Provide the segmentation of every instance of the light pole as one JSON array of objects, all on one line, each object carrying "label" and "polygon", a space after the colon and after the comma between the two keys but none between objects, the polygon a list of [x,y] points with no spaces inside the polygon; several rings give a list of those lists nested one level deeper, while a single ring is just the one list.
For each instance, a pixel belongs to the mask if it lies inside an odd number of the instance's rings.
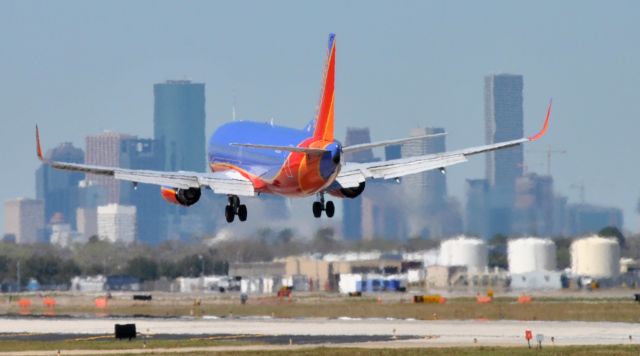
[{"label": "light pole", "polygon": [[203,292],[205,288],[204,283],[204,259],[202,255],[198,255],[198,257],[201,262],[201,289]]},{"label": "light pole", "polygon": [[203,255],[198,255],[199,260],[200,258],[201,264],[201,276],[204,277],[205,269],[204,271],[205,265],[203,264],[205,264],[204,260]]}]

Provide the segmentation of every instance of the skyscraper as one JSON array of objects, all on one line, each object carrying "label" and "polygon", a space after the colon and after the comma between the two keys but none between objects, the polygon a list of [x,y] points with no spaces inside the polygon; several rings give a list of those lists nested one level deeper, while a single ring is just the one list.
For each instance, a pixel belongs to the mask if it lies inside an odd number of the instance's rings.
[{"label": "skyscraper", "polygon": [[[522,75],[502,74],[485,76],[485,143],[489,144],[516,139],[523,137],[523,79]],[[516,180],[523,175],[523,150],[521,145],[510,148],[486,153],[486,177],[491,188],[490,229],[490,235],[498,233],[506,234],[510,233],[511,225],[511,213],[514,202]]]},{"label": "skyscraper", "polygon": [[12,200],[6,201],[4,206],[5,218],[5,235],[14,235],[16,243],[23,244],[32,244],[44,240],[44,230],[45,226],[44,215],[44,202],[40,200],[21,198]]},{"label": "skyscraper", "polygon": [[[126,196],[125,203],[136,207],[137,230],[137,240],[150,244],[157,244],[166,239],[167,211],[168,205],[162,200],[159,187],[153,185],[141,184],[136,187],[129,184],[122,186],[125,191],[122,195]],[[149,170],[163,170],[164,160],[164,150],[161,142],[151,139],[130,138],[122,140],[120,148],[120,166],[125,168]]]},{"label": "skyscraper", "polygon": [[[433,170],[404,177],[402,182],[405,189],[406,200],[411,212],[409,216],[409,232],[411,236],[430,236],[437,231],[442,231],[439,225],[441,225],[435,215],[439,212],[447,209],[447,197],[446,176],[437,170]],[[444,152],[446,147],[444,136],[420,140],[415,140],[403,144],[401,149],[403,158]],[[414,128],[409,132],[412,137],[444,133],[444,128]]]},{"label": "skyscraper", "polygon": [[551,236],[554,225],[554,203],[553,180],[550,176],[543,176],[532,173],[528,173],[517,179],[516,184],[516,195],[514,205],[514,212],[511,231],[515,234],[522,235],[545,236]]},{"label": "skyscraper", "polygon": [[98,219],[98,235],[100,239],[106,240],[112,242],[121,242],[127,244],[134,242],[136,233],[136,208],[133,206],[129,206],[114,204],[107,205],[98,207],[97,211]]},{"label": "skyscraper", "polygon": [[387,160],[398,159],[402,157],[402,145],[400,144],[395,144],[397,145],[393,145],[385,146],[384,151],[385,149],[385,160]]},{"label": "skyscraper", "polygon": [[[121,145],[124,140],[132,138],[130,135],[108,131],[101,133],[102,134],[86,136],[86,156],[85,160],[87,164],[95,165],[116,167],[120,166],[121,154]],[[87,180],[94,182],[106,188],[108,203],[122,204],[126,199],[127,189],[122,187],[128,183],[117,181],[114,177],[98,175],[87,174]]]},{"label": "skyscraper", "polygon": [[488,230],[489,186],[487,179],[466,179],[466,191],[467,199],[465,223],[466,225],[465,233],[487,239],[489,234]]},{"label": "skyscraper", "polygon": [[[84,174],[80,172],[72,172],[55,169],[47,165],[42,164],[36,171],[36,198],[40,200],[44,201],[44,216],[45,222],[49,222],[55,213],[59,213],[63,218],[64,222],[69,223],[73,229],[76,225],[76,209],[79,204],[78,183],[84,178]],[[76,163],[84,163],[84,153],[81,149],[74,147],[71,143],[66,142],[48,151],[45,156],[48,160]]]},{"label": "skyscraper", "polygon": [[[345,240],[359,240],[363,238],[362,221],[362,196],[351,199],[343,199],[343,236]],[[343,144],[346,146],[371,142],[369,128],[347,128],[346,138]],[[369,162],[374,160],[372,149],[357,152],[345,154],[344,160],[350,162]]]},{"label": "skyscraper", "polygon": [[187,80],[169,80],[164,83],[154,84],[154,138],[161,142],[165,150],[163,169],[173,171],[181,170],[203,172],[205,168],[205,85],[201,83],[193,83]]},{"label": "skyscraper", "polygon": [[[360,128],[348,127],[347,130],[344,145],[347,146],[358,144],[367,143],[371,143],[370,130],[368,127]],[[366,150],[364,150],[345,154],[344,161],[353,162],[370,162],[374,160],[373,152],[370,148]]]},{"label": "skyscraper", "polygon": [[[403,178],[403,182],[423,204],[428,211],[433,211],[442,208],[446,200],[447,193],[446,180],[446,176],[437,170],[432,170]],[[402,157],[410,157],[444,152],[446,148],[445,139],[443,136],[421,140],[416,140],[408,142],[402,145]],[[413,137],[427,135],[440,134],[446,131],[442,128],[412,128],[409,135]]]}]

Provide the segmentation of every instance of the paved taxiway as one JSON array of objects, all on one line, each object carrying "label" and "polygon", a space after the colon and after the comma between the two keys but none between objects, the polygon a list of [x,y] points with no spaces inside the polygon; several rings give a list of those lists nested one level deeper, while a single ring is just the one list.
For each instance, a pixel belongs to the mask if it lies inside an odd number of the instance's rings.
[{"label": "paved taxiway", "polygon": [[17,318],[6,317],[0,319],[0,333],[55,334],[67,334],[100,335],[111,334],[116,323],[135,323],[139,333],[154,335],[166,334],[185,335],[221,335],[228,334],[288,336],[354,336],[354,342],[358,342],[357,336],[369,335],[388,336],[402,336],[402,340],[393,341],[402,347],[443,346],[461,346],[484,345],[508,346],[525,344],[524,334],[526,329],[532,330],[533,334],[544,334],[546,344],[550,344],[553,336],[555,345],[579,345],[640,343],[640,325],[629,323],[595,322],[582,322],[570,321],[562,322],[540,321],[481,321],[477,320],[455,321],[448,320],[430,321],[386,319],[283,319],[257,318],[227,319],[207,318],[203,319],[117,318]]}]

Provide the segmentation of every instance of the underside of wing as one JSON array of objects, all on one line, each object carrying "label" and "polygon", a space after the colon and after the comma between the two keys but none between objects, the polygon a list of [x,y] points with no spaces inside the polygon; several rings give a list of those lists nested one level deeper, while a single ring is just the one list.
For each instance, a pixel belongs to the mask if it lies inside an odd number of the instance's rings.
[{"label": "underside of wing", "polygon": [[336,179],[343,188],[357,187],[362,182],[368,179],[393,179],[409,175],[436,169],[440,169],[467,161],[465,155],[461,154],[436,154],[380,162],[364,163],[349,163],[345,164]]},{"label": "underside of wing", "polygon": [[228,194],[242,196],[254,196],[255,192],[253,184],[250,180],[238,172],[232,170],[209,173],[187,172],[184,171],[172,172],[145,170],[138,170],[122,168],[52,161],[45,159],[42,153],[39,130],[36,125],[36,152],[39,159],[45,164],[57,169],[81,172],[99,175],[113,176],[117,180],[129,181],[135,183],[153,184],[159,186],[183,189],[207,187],[211,189],[217,194]]}]

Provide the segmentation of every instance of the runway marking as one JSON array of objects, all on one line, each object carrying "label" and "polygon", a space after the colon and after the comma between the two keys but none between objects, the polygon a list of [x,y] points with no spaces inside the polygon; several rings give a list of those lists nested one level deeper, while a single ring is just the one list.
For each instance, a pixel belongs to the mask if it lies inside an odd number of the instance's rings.
[{"label": "runway marking", "polygon": [[255,337],[259,338],[260,337],[266,337],[271,335],[255,334],[240,334],[238,335],[229,335],[217,336],[213,336],[202,338],[192,338],[188,339],[191,341],[210,340],[216,340],[235,339],[248,338]]},{"label": "runway marking", "polygon": [[90,341],[94,340],[103,339],[114,338],[114,336],[110,334],[106,335],[102,335],[87,337],[78,338],[66,340],[67,341],[76,341],[74,342],[83,341]]},{"label": "runway marking", "polygon": [[26,333],[4,333],[0,334],[0,337],[8,337],[25,336],[30,336],[35,334],[28,332],[24,332]]}]

